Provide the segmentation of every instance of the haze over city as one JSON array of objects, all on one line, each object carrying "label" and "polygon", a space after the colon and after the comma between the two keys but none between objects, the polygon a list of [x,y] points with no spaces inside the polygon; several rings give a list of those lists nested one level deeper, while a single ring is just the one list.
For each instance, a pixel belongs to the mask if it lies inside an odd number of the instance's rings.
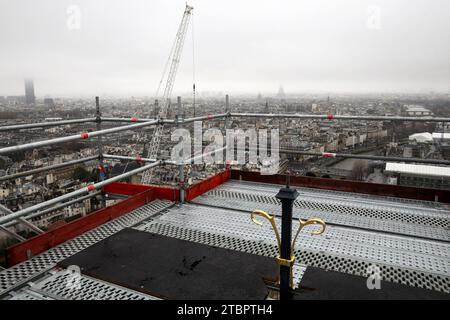
[{"label": "haze over city", "polygon": [[[182,319],[241,317],[279,318],[280,310],[305,318],[304,304],[274,304],[275,300],[449,300],[450,288],[450,1],[442,0],[166,0],[0,0],[0,266],[0,303],[14,300],[170,300],[170,304],[151,303],[151,313]],[[13,315],[31,310],[11,304]],[[221,300],[213,305],[206,300]]]},{"label": "haze over city", "polygon": [[[224,1],[197,0],[190,3],[196,8],[193,20],[187,35],[174,93],[188,92],[192,89],[194,60],[197,91],[222,91],[232,94],[275,94],[282,84],[287,93],[328,92],[450,92],[450,18],[450,2],[445,0],[354,0],[342,1],[326,0],[276,1],[272,0]],[[184,1],[143,0],[119,1],[18,0],[14,1],[2,1],[0,13],[0,40],[3,44],[0,53],[0,96],[23,94],[23,78],[32,78],[35,83],[36,96],[92,96],[98,94],[105,96],[153,96],[156,90],[178,26],[174,22],[181,18]],[[192,26],[195,32],[195,60],[193,56]]]}]

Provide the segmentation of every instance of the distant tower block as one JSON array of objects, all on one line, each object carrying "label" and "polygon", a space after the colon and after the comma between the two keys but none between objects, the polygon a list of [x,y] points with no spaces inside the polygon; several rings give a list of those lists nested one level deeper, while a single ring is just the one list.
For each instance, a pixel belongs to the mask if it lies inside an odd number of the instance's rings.
[{"label": "distant tower block", "polygon": [[25,79],[25,100],[27,105],[30,105],[35,104],[34,84],[32,79]]}]

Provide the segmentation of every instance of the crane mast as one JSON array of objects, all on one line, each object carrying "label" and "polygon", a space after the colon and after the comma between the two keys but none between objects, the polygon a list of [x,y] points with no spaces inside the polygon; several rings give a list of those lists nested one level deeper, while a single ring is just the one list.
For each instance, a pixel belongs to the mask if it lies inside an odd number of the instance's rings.
[{"label": "crane mast", "polygon": [[[171,58],[171,63],[165,87],[161,101],[160,109],[158,115],[159,119],[166,117],[170,103],[170,99],[176,76],[180,60],[186,34],[193,8],[186,4],[186,6],[180,25],[177,32]],[[163,133],[164,125],[159,123],[155,128],[149,147],[147,155],[147,158],[156,159],[158,155],[159,148],[161,137]],[[142,184],[149,184],[152,177],[152,170],[150,169],[143,173],[141,181]]]}]

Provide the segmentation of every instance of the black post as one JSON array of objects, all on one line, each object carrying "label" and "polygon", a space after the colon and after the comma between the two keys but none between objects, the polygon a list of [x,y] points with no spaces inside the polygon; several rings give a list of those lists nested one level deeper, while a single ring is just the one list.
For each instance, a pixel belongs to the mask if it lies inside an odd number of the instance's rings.
[{"label": "black post", "polygon": [[[287,178],[287,184],[285,188],[281,188],[276,197],[281,201],[282,205],[282,215],[281,238],[281,247],[280,258],[287,260],[291,260],[292,217],[293,208],[293,204],[294,200],[298,197],[298,193],[296,189],[290,188],[289,183],[289,175]],[[290,293],[290,267],[288,266],[280,265],[280,300],[287,300],[291,298]]]},{"label": "black post", "polygon": [[[106,173],[104,170],[103,147],[102,137],[98,136],[97,139],[97,143],[99,162],[99,181],[102,181],[108,177],[106,177]],[[96,127],[98,131],[102,129],[101,122],[101,114],[100,110],[99,97],[97,96],[95,97],[96,109]],[[106,199],[104,191],[102,191],[101,198],[101,207],[104,208],[106,207]]]}]

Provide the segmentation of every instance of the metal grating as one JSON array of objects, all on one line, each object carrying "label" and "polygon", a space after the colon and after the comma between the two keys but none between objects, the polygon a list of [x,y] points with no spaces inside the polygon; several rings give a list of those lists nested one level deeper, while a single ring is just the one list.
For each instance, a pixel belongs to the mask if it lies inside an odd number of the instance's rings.
[{"label": "metal grating", "polygon": [[[324,195],[320,192],[309,191],[305,192],[302,188],[298,190],[300,195],[298,200],[315,200],[316,203],[323,203],[335,205],[342,205],[360,209],[362,214],[378,217],[376,210],[382,210],[391,215],[395,219],[399,219],[399,221],[409,222],[409,216],[417,216],[425,218],[440,218],[448,221],[450,218],[448,209],[443,208],[439,209],[422,207],[416,205],[406,204],[397,204],[396,202],[376,199],[377,198],[363,199],[353,198],[345,194],[339,195],[334,194],[330,195]],[[209,192],[215,193],[213,191],[232,192],[240,191],[239,193],[251,195],[259,195],[272,197],[278,192],[279,188],[274,187],[270,189],[266,187],[262,188],[256,184],[253,189],[243,188],[241,183],[229,182]],[[437,226],[446,226],[440,224],[439,219],[435,222]],[[430,219],[427,223],[435,221]],[[338,213],[345,210],[339,209]],[[309,207],[313,209],[314,207]],[[402,216],[402,214],[407,216]]]},{"label": "metal grating", "polygon": [[[385,206],[368,202],[362,203],[357,203],[352,199],[337,199],[330,197],[325,199],[315,195],[301,196],[294,202],[294,207],[301,210],[294,210],[294,218],[310,218],[314,216],[318,216],[330,223],[346,226],[368,229],[441,240],[450,240],[450,212],[442,209],[438,210],[404,206],[400,208],[395,206]],[[203,195],[196,198],[193,202],[208,205],[249,211],[258,208],[273,213],[279,213],[280,209],[279,201],[274,196],[278,190],[273,186],[271,190],[266,186],[259,188],[256,184],[252,191],[245,187],[241,190],[241,183],[232,182],[214,189]],[[234,191],[228,190],[232,186]]]},{"label": "metal grating", "polygon": [[133,211],[100,226],[47,251],[24,262],[0,272],[0,296],[17,285],[27,282],[32,278],[54,267],[56,263],[80,251],[97,242],[102,240],[126,227],[132,226],[172,206],[173,202],[162,200],[156,200]]},{"label": "metal grating", "polygon": [[33,291],[28,289],[24,289],[19,292],[16,293],[12,293],[12,295],[8,300],[55,300],[52,298],[44,295]]},{"label": "metal grating", "polygon": [[[372,264],[379,266],[385,280],[449,293],[450,287],[450,256],[449,247],[441,243],[416,239],[348,229],[337,227],[329,226],[324,236],[313,237],[302,232],[297,245],[300,251],[295,252],[299,261],[304,264],[357,275],[366,275],[367,267]],[[181,208],[174,208],[150,221],[137,227],[138,229],[183,239],[261,255],[276,256],[276,246],[274,237],[269,225],[265,224],[261,227],[251,224],[248,214],[222,209],[185,205]],[[279,226],[280,221],[276,219]]]},{"label": "metal grating", "polygon": [[42,280],[32,285],[31,288],[43,294],[58,297],[58,299],[71,300],[152,300],[156,298],[125,288],[84,275],[79,275],[77,279],[77,286],[69,286],[73,281],[70,271],[65,270],[61,270]]},{"label": "metal grating", "polygon": [[[438,202],[434,202],[415,200],[395,198],[351,193],[319,189],[303,188],[296,188],[300,195],[299,199],[305,199],[310,200],[310,198],[321,200],[335,200],[331,203],[347,205],[350,204],[356,204],[358,208],[369,209],[380,208],[388,212],[410,214],[412,213],[427,217],[435,217],[440,218],[449,219],[449,206]],[[278,191],[281,185],[275,185],[259,184],[251,182],[240,182],[232,181],[221,185],[213,190],[230,191],[238,191],[242,193],[270,196],[274,196]]]},{"label": "metal grating", "polygon": [[[347,192],[314,188],[299,187],[295,187],[300,194],[306,196],[312,195],[321,197],[346,200],[365,203],[368,201],[372,203],[377,203],[383,206],[404,207],[406,203],[407,207],[426,208],[440,210],[447,210],[448,206],[438,202],[394,197],[374,195],[359,193]],[[218,187],[222,190],[228,190],[233,191],[238,189],[243,192],[249,191],[253,193],[256,189],[259,193],[269,193],[269,195],[273,195],[273,190],[278,190],[281,185],[266,183],[258,183],[246,181],[233,180]]]}]

